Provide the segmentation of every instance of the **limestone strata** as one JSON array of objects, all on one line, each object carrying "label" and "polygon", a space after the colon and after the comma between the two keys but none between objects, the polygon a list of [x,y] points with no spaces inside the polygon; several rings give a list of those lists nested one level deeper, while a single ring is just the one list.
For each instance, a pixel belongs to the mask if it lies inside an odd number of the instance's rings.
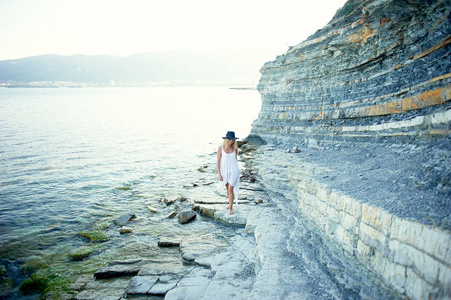
[{"label": "limestone strata", "polygon": [[286,196],[286,202],[291,198],[296,200],[301,215],[298,219],[311,224],[314,229],[332,249],[337,244],[347,254],[337,260],[346,261],[346,257],[356,259],[378,277],[383,284],[397,293],[401,297],[412,299],[442,299],[450,296],[449,287],[451,283],[451,231],[418,222],[392,213],[367,201],[353,197],[341,190],[332,188],[324,182],[324,173],[328,173],[326,167],[298,155],[275,149],[266,149],[254,163],[269,190]]},{"label": "limestone strata", "polygon": [[[300,203],[297,212],[313,226],[324,239],[343,248],[347,254],[356,258],[379,277],[382,283],[404,297],[415,299],[450,297],[451,273],[451,236],[449,223],[451,187],[450,183],[451,131],[451,0],[407,1],[383,0],[354,1],[350,0],[324,28],[262,67],[258,89],[262,98],[262,107],[258,119],[253,123],[250,139],[268,143],[277,151],[307,146],[325,152],[314,157],[323,162],[322,167],[334,166],[333,170],[322,176],[335,179],[325,180],[318,173],[319,163],[314,161],[293,163],[284,158],[286,150],[273,159],[271,152],[266,152],[267,158],[258,168],[267,186],[290,201]],[[400,149],[399,155],[384,155],[393,144]],[[423,155],[410,153],[415,147],[424,149]]]},{"label": "limestone strata", "polygon": [[348,1],[342,11],[352,6],[354,2],[358,3],[350,13],[341,17],[336,17],[325,27],[303,42],[289,49],[286,53],[267,63],[261,69],[262,74],[258,87],[263,102],[259,118],[254,122],[252,132],[268,141],[276,141],[300,143],[310,140],[326,142],[338,138],[347,139],[381,137],[415,138],[419,136],[449,136],[451,115],[449,110],[451,95],[451,28],[449,19],[451,2],[445,0],[423,1],[384,1],[368,0],[364,1]]},{"label": "limestone strata", "polygon": [[381,276],[386,284],[402,294],[406,294],[409,298],[416,299],[430,298],[451,283],[451,259],[450,255],[451,245],[451,236],[450,232],[431,227],[395,216],[377,207],[364,203],[340,193],[339,191],[332,191],[318,183],[301,180],[298,185],[298,193],[299,205],[306,217],[325,233],[328,237],[341,245],[349,254],[357,256],[360,260]]}]

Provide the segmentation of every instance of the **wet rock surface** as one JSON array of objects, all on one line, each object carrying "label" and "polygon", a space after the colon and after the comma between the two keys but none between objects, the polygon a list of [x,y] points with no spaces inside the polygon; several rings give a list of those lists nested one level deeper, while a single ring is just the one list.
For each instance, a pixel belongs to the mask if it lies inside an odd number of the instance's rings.
[{"label": "wet rock surface", "polygon": [[[345,267],[339,258],[342,250],[321,243],[321,238],[292,213],[292,202],[266,188],[259,174],[252,167],[253,161],[260,159],[253,145],[244,145],[241,163],[247,164],[242,170],[239,202],[233,206],[234,214],[230,215],[227,208],[228,201],[223,192],[215,190],[215,185],[204,185],[202,193],[208,196],[193,200],[177,201],[168,206],[161,211],[151,212],[146,208],[148,220],[137,214],[133,222],[127,221],[127,225],[135,230],[125,236],[120,234],[114,226],[109,228],[128,240],[133,237],[146,241],[143,245],[149,251],[131,252],[129,258],[112,260],[93,272],[80,277],[71,285],[64,299],[151,299],[157,297],[168,299],[357,299],[365,298],[384,299],[395,299],[394,294],[383,289],[368,271],[363,268],[351,257]],[[164,227],[167,222],[178,224],[178,220],[167,219],[168,209],[174,211],[189,211],[198,217],[187,224],[179,224],[180,229],[191,227],[192,235],[183,230],[166,232]],[[141,222],[154,222],[159,220],[162,231],[149,240],[144,227],[140,227]],[[214,233],[203,230],[201,224],[211,224],[223,229]],[[204,168],[203,176],[216,177],[214,168]],[[54,299],[56,294],[50,292],[43,299]],[[215,163],[213,154],[211,165]]]},{"label": "wet rock surface", "polygon": [[136,218],[136,214],[132,212],[130,212],[126,214],[121,216],[114,220],[117,225],[120,226],[125,226],[131,219]]},{"label": "wet rock surface", "polygon": [[194,220],[196,218],[196,214],[192,211],[184,211],[180,213],[178,217],[179,217],[179,221],[181,224],[185,224],[190,222]]}]

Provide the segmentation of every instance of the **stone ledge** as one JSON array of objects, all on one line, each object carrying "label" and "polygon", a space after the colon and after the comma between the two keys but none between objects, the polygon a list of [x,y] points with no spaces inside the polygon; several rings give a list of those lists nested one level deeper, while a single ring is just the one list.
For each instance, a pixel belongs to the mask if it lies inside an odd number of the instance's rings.
[{"label": "stone ledge", "polygon": [[[351,197],[340,191],[332,189],[318,180],[313,179],[315,174],[315,164],[293,160],[293,156],[282,152],[271,154],[265,152],[266,164],[270,165],[284,161],[302,168],[302,172],[292,172],[297,167],[279,168],[285,173],[277,175],[291,179],[298,185],[294,187],[298,199],[300,212],[311,222],[324,233],[326,238],[341,246],[347,253],[356,257],[382,280],[386,285],[399,293],[412,299],[421,299],[434,297],[445,292],[451,283],[451,232],[426,225],[394,215],[379,207],[366,203],[362,203],[357,199]],[[271,181],[271,173],[266,179],[265,170],[261,170],[262,179]]]},{"label": "stone ledge", "polygon": [[[316,215],[311,211],[306,214],[319,228],[323,228],[328,237],[341,244],[343,248],[351,254],[354,254],[367,264],[369,268],[378,273],[388,285],[414,299],[420,299],[427,295],[435,294],[437,289],[444,289],[451,281],[451,273],[449,256],[451,252],[451,233],[440,230],[415,222],[396,217],[381,209],[367,204],[363,204],[362,215],[355,219],[360,226],[342,226],[348,224],[346,218],[340,218],[337,222],[337,212],[332,204],[327,202],[337,200],[317,197],[316,202],[317,206],[308,205],[310,210],[318,209],[321,216]],[[353,245],[352,239],[357,239],[365,245],[373,249],[373,253],[368,253]],[[347,197],[341,200],[352,206],[357,200]],[[418,289],[417,285],[424,288],[419,292],[413,291],[412,288]],[[376,251],[377,259],[365,259],[369,256],[374,256]],[[332,221],[335,226],[328,225],[325,229],[324,224]],[[300,207],[303,212],[303,200],[300,198]],[[403,269],[410,271],[403,276]],[[306,187],[301,187],[304,192]],[[390,266],[391,270],[386,266]]]}]

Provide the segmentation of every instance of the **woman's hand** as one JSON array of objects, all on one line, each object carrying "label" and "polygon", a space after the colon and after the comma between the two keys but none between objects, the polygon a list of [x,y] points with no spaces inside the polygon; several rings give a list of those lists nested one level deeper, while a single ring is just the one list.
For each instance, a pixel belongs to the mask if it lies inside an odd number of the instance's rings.
[{"label": "woman's hand", "polygon": [[220,173],[218,177],[219,179],[219,181],[223,181],[223,179]]}]

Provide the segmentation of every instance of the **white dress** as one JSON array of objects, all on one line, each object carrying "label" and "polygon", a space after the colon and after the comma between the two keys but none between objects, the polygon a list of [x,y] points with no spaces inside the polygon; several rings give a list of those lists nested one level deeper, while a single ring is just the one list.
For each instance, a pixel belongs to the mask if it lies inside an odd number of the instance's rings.
[{"label": "white dress", "polygon": [[220,169],[221,175],[223,179],[220,183],[223,188],[227,182],[234,187],[234,194],[237,204],[238,196],[239,183],[240,175],[240,171],[237,160],[236,155],[234,150],[232,153],[226,153],[223,147],[221,147],[222,155],[221,154]]}]

